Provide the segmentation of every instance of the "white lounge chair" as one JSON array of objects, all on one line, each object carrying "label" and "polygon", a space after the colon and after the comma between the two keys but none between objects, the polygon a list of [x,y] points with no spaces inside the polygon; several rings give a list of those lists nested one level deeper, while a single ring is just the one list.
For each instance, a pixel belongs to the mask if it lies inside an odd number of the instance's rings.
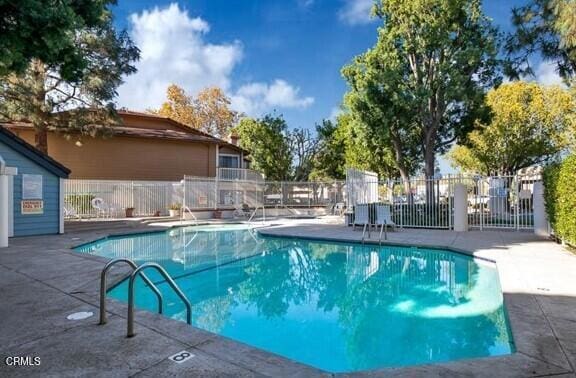
[{"label": "white lounge chair", "polygon": [[96,210],[97,218],[101,216],[110,218],[117,216],[119,211],[120,211],[120,207],[114,204],[109,204],[105,202],[102,198],[97,197],[92,199],[91,203],[92,207]]},{"label": "white lounge chair", "polygon": [[340,202],[335,204],[332,210],[333,215],[343,216],[345,209],[345,204]]},{"label": "white lounge chair", "polygon": [[396,226],[392,219],[391,214],[391,210],[390,205],[377,204],[376,207],[376,227],[381,226],[379,237],[379,242],[381,242],[382,234],[384,230],[385,240],[387,240],[387,236],[386,231],[388,226],[394,227]]},{"label": "white lounge chair", "polygon": [[76,210],[73,206],[67,203],[65,203],[63,207],[63,210],[65,219],[76,218],[81,219]]},{"label": "white lounge chair", "polygon": [[362,241],[364,241],[364,238],[367,227],[368,229],[368,236],[370,239],[370,232],[369,209],[369,204],[357,204],[354,208],[354,214],[353,227],[354,231],[357,225],[362,225],[363,227]]}]

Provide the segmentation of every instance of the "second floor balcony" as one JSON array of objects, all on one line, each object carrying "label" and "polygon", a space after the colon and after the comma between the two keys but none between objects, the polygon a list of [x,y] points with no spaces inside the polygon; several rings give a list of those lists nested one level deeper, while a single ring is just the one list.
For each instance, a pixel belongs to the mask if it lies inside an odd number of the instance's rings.
[{"label": "second floor balcony", "polygon": [[230,181],[234,180],[247,181],[264,181],[264,176],[260,173],[256,171],[248,169],[234,168],[218,168],[217,176],[219,180]]}]

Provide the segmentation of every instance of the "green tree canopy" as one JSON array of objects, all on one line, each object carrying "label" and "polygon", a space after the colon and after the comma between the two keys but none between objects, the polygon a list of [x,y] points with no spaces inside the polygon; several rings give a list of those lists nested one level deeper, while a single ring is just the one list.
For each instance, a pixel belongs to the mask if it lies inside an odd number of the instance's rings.
[{"label": "green tree canopy", "polygon": [[311,178],[318,181],[330,179],[343,180],[346,176],[346,152],[345,139],[342,135],[342,128],[339,128],[337,123],[330,120],[323,120],[322,123],[316,125],[316,130],[318,141],[317,153],[314,160],[313,169],[310,175]]},{"label": "green tree canopy", "polygon": [[397,177],[397,171],[392,158],[391,151],[388,147],[372,130],[362,123],[357,121],[350,113],[344,113],[338,117],[338,134],[345,148],[345,167],[371,171],[376,172],[379,176],[388,178]]},{"label": "green tree canopy", "polygon": [[508,38],[506,46],[509,56],[506,73],[513,78],[519,78],[523,75],[533,75],[534,72],[529,60],[530,56],[536,53],[540,53],[544,59],[555,63],[557,71],[562,78],[568,81],[576,74],[576,3],[572,0],[531,0],[528,4],[512,9],[512,21],[516,29],[515,33],[511,34]]},{"label": "green tree canopy", "polygon": [[260,119],[245,118],[240,121],[238,126],[233,130],[240,138],[239,142],[241,147],[245,148],[250,154],[252,161],[252,168],[263,173],[268,180],[283,181],[289,179],[291,174],[291,166],[292,160],[287,125],[282,116],[272,115],[269,114]]},{"label": "green tree canopy", "polygon": [[76,72],[74,80],[67,80],[68,72],[64,72],[67,68],[57,63],[48,63],[38,59],[32,59],[23,73],[0,77],[0,120],[23,120],[32,122],[36,132],[36,147],[44,152],[48,152],[47,130],[52,129],[69,137],[73,136],[79,138],[83,135],[93,135],[109,131],[109,126],[118,123],[113,101],[117,94],[116,89],[122,83],[123,75],[130,74],[136,71],[133,62],[139,58],[139,51],[125,33],[117,34],[113,26],[111,14],[106,12],[99,15],[101,19],[97,27],[85,27],[72,33],[76,51],[83,56],[82,68]]},{"label": "green tree canopy", "polygon": [[447,150],[453,142],[465,136],[472,126],[475,119],[484,114],[483,101],[485,90],[499,83],[497,52],[498,48],[498,36],[490,21],[482,12],[480,2],[476,0],[388,0],[378,2],[374,13],[382,19],[383,25],[379,30],[377,44],[365,53],[355,58],[354,62],[343,69],[343,74],[352,88],[346,102],[355,118],[375,133],[393,154],[397,165],[404,160],[413,164],[414,160],[424,162],[424,173],[431,178],[435,172],[435,155]]},{"label": "green tree canopy", "polygon": [[93,29],[100,29],[107,26],[111,12],[108,7],[117,2],[113,0],[72,1],[10,0],[0,0],[0,68],[0,76],[16,73],[22,74],[29,66],[30,62],[34,59],[38,59],[59,72],[59,76],[65,80],[74,81],[81,79],[84,75],[85,69],[91,65],[91,56],[86,54],[84,47],[77,37],[77,33],[82,30]]},{"label": "green tree canopy", "polygon": [[557,86],[545,87],[535,83],[513,82],[492,90],[488,93],[487,102],[493,113],[491,122],[486,124],[478,123],[478,128],[470,133],[468,137],[469,141],[467,145],[456,146],[448,155],[453,165],[469,172],[491,175],[515,174],[519,169],[542,163],[557,156],[566,146],[568,142],[567,138],[573,131],[576,123],[575,102],[570,92]]}]

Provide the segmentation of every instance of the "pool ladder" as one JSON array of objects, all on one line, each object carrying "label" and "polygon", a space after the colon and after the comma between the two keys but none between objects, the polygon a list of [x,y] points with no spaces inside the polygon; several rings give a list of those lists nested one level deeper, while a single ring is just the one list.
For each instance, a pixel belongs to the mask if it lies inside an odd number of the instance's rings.
[{"label": "pool ladder", "polygon": [[191,325],[191,304],[185,295],[163,267],[155,263],[146,263],[138,267],[132,260],[124,258],[119,258],[111,261],[106,264],[101,273],[100,286],[100,319],[99,324],[103,325],[107,323],[106,310],[107,274],[111,267],[119,263],[125,263],[131,267],[132,273],[123,279],[129,278],[128,297],[127,337],[135,336],[134,329],[134,314],[135,288],[134,281],[139,274],[148,287],[149,286],[158,298],[158,313],[163,314],[163,297],[159,289],[154,284],[142,271],[152,268],[159,272],[185,305],[187,312],[187,324]]}]

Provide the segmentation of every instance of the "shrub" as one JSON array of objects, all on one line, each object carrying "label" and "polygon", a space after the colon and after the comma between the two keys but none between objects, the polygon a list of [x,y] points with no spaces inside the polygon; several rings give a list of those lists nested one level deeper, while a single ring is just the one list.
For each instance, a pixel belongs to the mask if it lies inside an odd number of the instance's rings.
[{"label": "shrub", "polygon": [[545,200],[545,204],[548,218],[556,236],[568,243],[576,246],[576,155],[572,155],[567,158],[561,163],[552,165],[546,168],[544,172]]}]

